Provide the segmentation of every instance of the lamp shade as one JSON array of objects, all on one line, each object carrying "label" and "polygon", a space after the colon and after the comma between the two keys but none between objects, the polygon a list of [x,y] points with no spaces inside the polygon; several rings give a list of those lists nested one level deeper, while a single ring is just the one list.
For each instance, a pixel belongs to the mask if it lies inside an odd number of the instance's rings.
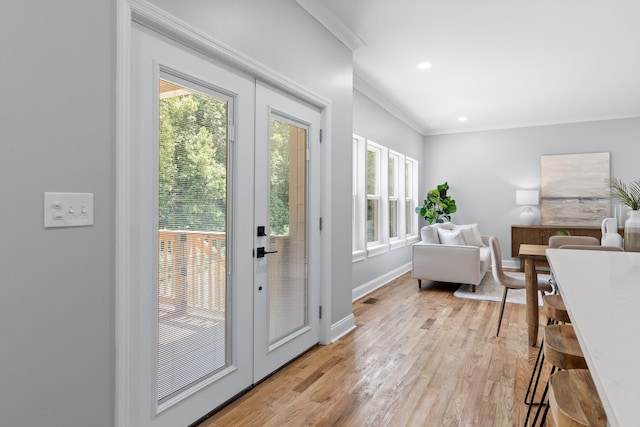
[{"label": "lamp shade", "polygon": [[530,206],[539,204],[539,190],[516,190],[516,205],[526,205]]}]

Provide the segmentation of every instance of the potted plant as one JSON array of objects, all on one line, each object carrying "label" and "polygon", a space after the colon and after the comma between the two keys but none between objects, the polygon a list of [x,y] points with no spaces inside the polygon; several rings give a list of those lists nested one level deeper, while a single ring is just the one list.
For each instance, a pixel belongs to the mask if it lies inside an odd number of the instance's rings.
[{"label": "potted plant", "polygon": [[620,203],[632,209],[628,218],[624,224],[624,247],[625,251],[640,252],[640,178],[627,185],[621,180],[614,178],[610,178],[610,182],[611,196]]},{"label": "potted plant", "polygon": [[443,184],[438,185],[435,189],[429,190],[423,205],[416,208],[416,213],[425,218],[425,219],[429,224],[438,223],[442,223],[451,219],[451,215],[457,211],[456,203],[447,192],[449,190],[449,186],[447,182]]}]

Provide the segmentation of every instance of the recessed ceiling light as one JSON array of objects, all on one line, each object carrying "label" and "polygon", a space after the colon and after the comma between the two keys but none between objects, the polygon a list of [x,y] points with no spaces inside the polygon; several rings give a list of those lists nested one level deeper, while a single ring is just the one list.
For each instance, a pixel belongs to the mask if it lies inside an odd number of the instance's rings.
[{"label": "recessed ceiling light", "polygon": [[422,62],[417,65],[418,69],[422,70],[426,70],[431,68],[432,66],[432,64],[428,62]]},{"label": "recessed ceiling light", "polygon": [[462,116],[458,118],[458,121],[463,122],[467,121],[467,117],[466,116]]}]

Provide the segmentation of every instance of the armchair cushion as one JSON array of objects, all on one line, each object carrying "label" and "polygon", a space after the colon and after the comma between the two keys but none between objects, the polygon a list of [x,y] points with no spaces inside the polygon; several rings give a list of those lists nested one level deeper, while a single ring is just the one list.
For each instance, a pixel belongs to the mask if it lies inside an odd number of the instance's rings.
[{"label": "armchair cushion", "polygon": [[438,234],[438,227],[434,226],[426,226],[421,228],[421,239],[423,243],[435,244],[439,244],[440,242]]},{"label": "armchair cushion", "polygon": [[447,230],[439,227],[437,231],[441,244],[446,245],[465,245],[465,241],[460,229]]},{"label": "armchair cushion", "polygon": [[482,240],[482,237],[478,230],[477,224],[470,224],[468,225],[456,225],[455,228],[460,229],[466,245],[480,247],[485,246]]}]

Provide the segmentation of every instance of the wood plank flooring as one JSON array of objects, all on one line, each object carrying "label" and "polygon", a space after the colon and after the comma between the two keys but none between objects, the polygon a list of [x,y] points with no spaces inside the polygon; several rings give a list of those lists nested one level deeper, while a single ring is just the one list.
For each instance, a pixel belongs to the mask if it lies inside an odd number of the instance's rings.
[{"label": "wood plank flooring", "polygon": [[[354,303],[353,307],[357,329],[332,345],[315,347],[203,422],[199,427],[242,426],[523,426],[527,408],[523,400],[537,348],[528,348],[525,305],[506,304],[500,338],[495,336],[499,307],[497,302],[460,299],[453,296],[456,285],[436,284],[418,291],[417,282],[406,274]],[[554,425],[549,415],[547,425]]]}]

